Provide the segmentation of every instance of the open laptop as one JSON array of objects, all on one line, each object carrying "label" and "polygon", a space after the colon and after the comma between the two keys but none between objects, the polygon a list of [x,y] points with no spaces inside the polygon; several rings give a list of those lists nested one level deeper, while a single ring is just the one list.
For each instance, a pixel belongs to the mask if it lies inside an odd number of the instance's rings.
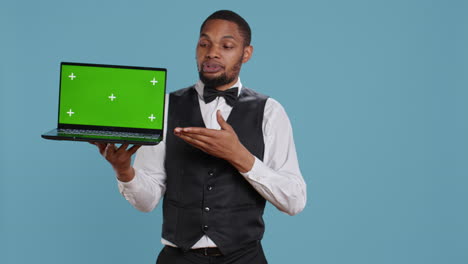
[{"label": "open laptop", "polygon": [[60,84],[58,118],[58,124],[56,128],[42,135],[44,139],[97,142],[122,143],[145,145],[156,145],[162,140],[164,121],[165,97],[167,70],[162,68],[139,67],[111,65],[62,62],[60,73]]}]

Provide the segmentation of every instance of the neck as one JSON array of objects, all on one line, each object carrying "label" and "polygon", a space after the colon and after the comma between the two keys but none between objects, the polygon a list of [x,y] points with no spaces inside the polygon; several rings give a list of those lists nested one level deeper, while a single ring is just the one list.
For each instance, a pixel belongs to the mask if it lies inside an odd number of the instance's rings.
[{"label": "neck", "polygon": [[231,82],[223,85],[222,85],[214,87],[212,87],[219,91],[224,91],[232,87],[237,83],[239,79],[238,76]]},{"label": "neck", "polygon": [[216,87],[214,88],[219,91],[224,91],[232,87],[237,81],[237,80],[231,83]]}]

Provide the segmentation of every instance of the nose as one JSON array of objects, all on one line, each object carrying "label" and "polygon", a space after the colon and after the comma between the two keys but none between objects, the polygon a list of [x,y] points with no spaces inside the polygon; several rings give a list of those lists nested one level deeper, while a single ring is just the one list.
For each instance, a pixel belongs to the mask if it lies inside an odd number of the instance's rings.
[{"label": "nose", "polygon": [[219,58],[220,57],[219,48],[218,49],[217,45],[211,45],[208,49],[206,54],[205,57],[209,59]]}]

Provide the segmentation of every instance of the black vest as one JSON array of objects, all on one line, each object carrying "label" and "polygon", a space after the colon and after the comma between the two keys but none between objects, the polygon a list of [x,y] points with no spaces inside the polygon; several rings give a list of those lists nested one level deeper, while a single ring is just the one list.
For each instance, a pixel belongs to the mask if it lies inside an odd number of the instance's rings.
[{"label": "black vest", "polygon": [[[209,236],[224,254],[228,254],[244,246],[250,242],[261,240],[264,232],[264,223],[262,217],[265,205],[265,201],[234,167],[226,161],[212,156],[186,143],[172,134],[175,127],[205,127],[198,101],[198,95],[194,87],[189,87],[170,94],[166,143],[166,154],[165,167],[167,175],[166,190],[163,203],[163,222],[162,237],[174,243],[184,250],[188,250],[205,234]],[[264,147],[262,124],[265,104],[268,97],[257,93],[247,88],[242,88],[241,93],[228,118],[227,122],[234,128],[241,143],[256,157],[263,161]]]}]

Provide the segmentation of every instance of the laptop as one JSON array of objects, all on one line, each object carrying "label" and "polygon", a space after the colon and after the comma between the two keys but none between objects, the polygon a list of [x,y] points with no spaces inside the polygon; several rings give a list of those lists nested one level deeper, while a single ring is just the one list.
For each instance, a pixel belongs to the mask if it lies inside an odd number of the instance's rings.
[{"label": "laptop", "polygon": [[60,71],[60,85],[58,111],[58,127],[40,136],[46,139],[59,140],[137,144],[140,145],[156,145],[162,140],[164,121],[165,98],[167,70],[163,68],[157,68],[111,65],[65,62],[61,62]]}]

